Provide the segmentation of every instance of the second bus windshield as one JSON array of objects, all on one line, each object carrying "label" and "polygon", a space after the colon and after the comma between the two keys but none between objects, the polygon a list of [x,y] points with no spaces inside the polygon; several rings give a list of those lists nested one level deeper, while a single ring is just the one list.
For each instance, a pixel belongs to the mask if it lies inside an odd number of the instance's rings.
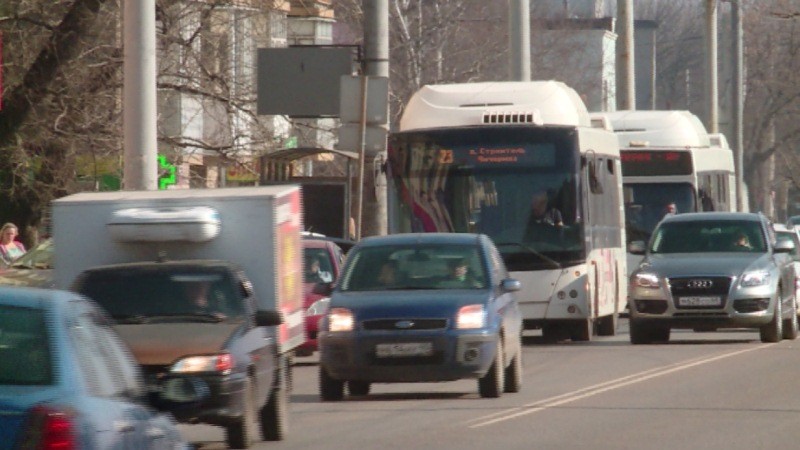
[{"label": "second bus windshield", "polygon": [[549,130],[500,127],[494,128],[481,127],[455,130],[436,130],[393,135],[389,158],[396,197],[392,220],[398,232],[451,231],[485,233],[493,239],[512,270],[532,269],[577,260],[583,257],[583,237],[578,196],[577,153],[573,131],[566,129]]},{"label": "second bus windshield", "polygon": [[[648,242],[655,227],[666,214],[673,213],[683,213],[696,211],[694,191],[690,183],[624,183],[623,188],[625,202],[626,238],[628,242],[637,241]],[[668,211],[671,204],[675,207],[675,211]]]}]

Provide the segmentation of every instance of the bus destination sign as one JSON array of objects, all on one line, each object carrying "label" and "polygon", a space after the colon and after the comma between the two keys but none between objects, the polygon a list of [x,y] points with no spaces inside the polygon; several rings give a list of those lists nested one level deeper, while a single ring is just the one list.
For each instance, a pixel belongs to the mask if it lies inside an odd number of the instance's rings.
[{"label": "bus destination sign", "polygon": [[452,164],[477,166],[486,165],[508,165],[515,166],[520,165],[528,167],[553,167],[556,163],[555,147],[551,145],[538,145],[534,146],[477,147],[454,149],[440,149],[438,161],[441,164]]},{"label": "bus destination sign", "polygon": [[693,171],[693,166],[690,152],[683,151],[666,150],[621,150],[620,154],[623,176],[656,176],[679,175],[690,175]]}]

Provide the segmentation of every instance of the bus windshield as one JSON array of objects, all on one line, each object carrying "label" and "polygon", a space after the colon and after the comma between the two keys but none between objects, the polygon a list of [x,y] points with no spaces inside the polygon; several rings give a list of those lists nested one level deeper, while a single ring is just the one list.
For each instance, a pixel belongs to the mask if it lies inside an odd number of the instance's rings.
[{"label": "bus windshield", "polygon": [[695,212],[696,210],[694,190],[690,183],[624,183],[623,188],[625,203],[626,236],[627,242],[640,241],[648,242],[655,227],[668,212],[667,208],[670,203],[674,203],[676,209],[675,213]]},{"label": "bus windshield", "polygon": [[390,214],[396,232],[423,232],[440,231],[484,233],[493,239],[511,270],[531,270],[553,268],[585,258],[580,202],[578,198],[578,163],[575,131],[570,128],[484,127],[477,128],[441,129],[397,133],[392,136],[389,152],[389,171],[393,184]]}]

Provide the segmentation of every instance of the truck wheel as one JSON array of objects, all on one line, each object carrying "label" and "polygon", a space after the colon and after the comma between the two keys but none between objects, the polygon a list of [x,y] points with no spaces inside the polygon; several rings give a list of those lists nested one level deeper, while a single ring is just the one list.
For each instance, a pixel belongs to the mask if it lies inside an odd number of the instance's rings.
[{"label": "truck wheel", "polygon": [[344,395],[344,383],[343,381],[332,379],[323,366],[320,366],[319,371],[319,386],[321,399],[324,401],[339,401],[343,399]]},{"label": "truck wheel", "polygon": [[782,307],[780,297],[780,293],[778,293],[778,297],[776,300],[774,315],[770,322],[760,328],[760,337],[762,342],[769,343],[780,342],[783,333],[782,328]]},{"label": "truck wheel", "polygon": [[791,314],[791,318],[784,320],[783,327],[783,338],[789,340],[795,340],[798,336],[798,326],[797,307],[793,298],[792,303],[793,305]]},{"label": "truck wheel", "polygon": [[245,386],[243,390],[243,413],[241,418],[230,424],[226,428],[226,443],[229,448],[234,449],[248,449],[254,438],[256,430],[255,407],[255,394],[252,381],[248,376],[245,382]]},{"label": "truck wheel", "polygon": [[355,396],[365,396],[369,394],[371,385],[369,382],[361,381],[351,381],[353,380],[347,382],[347,388],[350,395]]},{"label": "truck wheel", "polygon": [[498,337],[496,349],[496,354],[494,360],[487,373],[478,380],[479,390],[480,396],[486,398],[496,398],[500,397],[504,389],[504,375],[503,352],[502,345]]},{"label": "truck wheel", "polygon": [[260,425],[262,436],[265,441],[280,441],[285,439],[288,433],[288,396],[285,387],[278,386],[272,390],[270,397],[267,403],[260,411]]},{"label": "truck wheel", "polygon": [[517,354],[514,356],[509,365],[504,372],[504,392],[513,393],[519,392],[521,389],[523,376],[522,375],[523,371],[522,362],[522,347],[521,338],[519,338],[519,342]]}]

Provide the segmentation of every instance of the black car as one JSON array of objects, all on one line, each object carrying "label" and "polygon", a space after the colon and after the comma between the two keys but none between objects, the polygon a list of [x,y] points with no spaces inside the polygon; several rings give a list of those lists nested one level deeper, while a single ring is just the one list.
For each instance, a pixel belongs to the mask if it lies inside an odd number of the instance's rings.
[{"label": "black car", "polygon": [[287,394],[286,389],[288,365],[278,353],[275,335],[263,327],[274,327],[283,323],[279,311],[257,310],[252,284],[240,268],[227,261],[190,261],[131,263],[98,267],[83,272],[72,285],[72,290],[90,297],[107,310],[116,322],[116,328],[143,367],[148,385],[154,386],[157,379],[166,376],[199,376],[210,386],[210,396],[196,407],[175,412],[175,416],[181,422],[206,423],[225,427],[227,444],[233,448],[247,448],[254,439],[258,423],[264,440],[282,440],[286,431]]}]

